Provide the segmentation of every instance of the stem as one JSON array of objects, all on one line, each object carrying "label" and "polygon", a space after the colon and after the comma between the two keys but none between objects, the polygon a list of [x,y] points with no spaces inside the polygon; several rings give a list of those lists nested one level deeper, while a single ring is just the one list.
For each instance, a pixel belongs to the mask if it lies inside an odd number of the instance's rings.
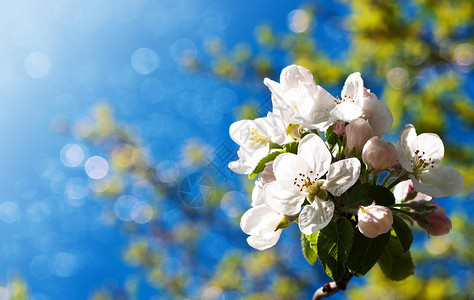
[{"label": "stem", "polygon": [[347,268],[346,268],[345,272],[341,279],[337,282],[332,282],[324,284],[322,287],[314,292],[312,300],[318,300],[323,298],[328,297],[336,293],[340,290],[345,290],[349,282],[353,275],[351,274]]},{"label": "stem", "polygon": [[404,171],[403,171],[401,175],[393,181],[387,186],[387,189],[391,190],[395,185],[404,180],[408,179],[408,173]]},{"label": "stem", "polygon": [[391,209],[392,211],[405,214],[411,217],[413,214],[413,213],[400,209],[394,208],[392,207]]},{"label": "stem", "polygon": [[372,184],[375,185],[377,184],[377,182],[379,174],[376,170],[374,173],[373,171],[372,178]]},{"label": "stem", "polygon": [[386,177],[385,177],[383,182],[382,185],[383,186],[385,186],[388,182],[391,177],[391,173],[388,173]]}]

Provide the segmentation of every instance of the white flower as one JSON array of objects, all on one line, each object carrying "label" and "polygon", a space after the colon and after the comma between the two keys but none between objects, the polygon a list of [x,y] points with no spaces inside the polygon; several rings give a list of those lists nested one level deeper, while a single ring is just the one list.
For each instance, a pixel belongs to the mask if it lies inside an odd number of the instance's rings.
[{"label": "white flower", "polygon": [[301,124],[311,129],[323,129],[330,125],[329,121],[330,111],[335,107],[335,98],[324,89],[314,82],[311,72],[303,67],[294,65],[290,65],[282,70],[280,77],[280,84],[265,77],[264,84],[272,91],[272,98],[273,112],[279,115],[287,122],[291,124]]},{"label": "white flower", "polygon": [[[298,147],[298,154],[287,153],[281,154],[277,157],[273,165],[276,181],[264,185],[264,194],[267,204],[280,214],[293,215],[300,213],[299,220],[299,226],[301,231],[306,234],[310,234],[325,227],[331,220],[334,210],[334,202],[325,200],[328,191],[335,196],[339,196],[356,182],[360,173],[360,163],[358,159],[354,158],[347,159],[331,164],[332,157],[324,141],[318,136],[314,134],[308,134],[301,141]],[[300,211],[306,197],[312,203],[306,206]],[[326,174],[326,180],[319,180]]]},{"label": "white flower", "polygon": [[401,203],[407,201],[429,200],[433,198],[429,196],[422,193],[418,192],[415,191],[413,185],[412,180],[407,180],[401,182],[396,185],[393,191],[396,203]]},{"label": "white flower", "polygon": [[440,166],[441,161],[444,155],[444,146],[442,141],[437,134],[429,133],[425,133],[417,135],[413,125],[409,124],[401,131],[397,144],[397,152],[398,160],[402,167],[410,173],[410,178],[416,191],[434,197],[442,197],[454,195],[460,192],[464,186],[464,181],[462,176],[458,171],[448,167]]},{"label": "white flower", "polygon": [[351,122],[360,117],[367,120],[373,129],[374,129],[375,135],[382,135],[388,132],[392,126],[393,120],[392,114],[385,104],[381,101],[369,90],[364,87],[363,81],[359,72],[355,72],[347,78],[341,93],[341,99],[337,101],[337,104],[334,109],[330,112],[331,116],[331,122],[334,123],[338,121]]},{"label": "white flower", "polygon": [[230,136],[239,146],[250,149],[262,148],[270,142],[281,144],[285,142],[286,136],[286,128],[285,124],[281,118],[271,113],[268,113],[267,117],[258,118],[254,120],[242,120],[235,122],[230,126],[229,131]]},{"label": "white flower", "polygon": [[362,207],[361,205],[358,211],[358,227],[360,232],[365,236],[369,238],[374,238],[381,234],[389,231],[393,222],[393,217],[392,213],[390,209],[384,206],[375,205],[375,200],[370,206]]},{"label": "white flower", "polygon": [[241,219],[241,223],[240,224],[241,228],[245,233],[251,235],[247,239],[248,244],[252,247],[259,250],[264,250],[273,246],[278,242],[282,229],[275,230],[283,217],[274,210],[265,204],[262,204],[251,208],[245,212]]},{"label": "white flower", "polygon": [[292,139],[286,135],[286,128],[283,120],[279,117],[271,113],[268,113],[267,117],[258,118],[254,120],[242,120],[235,122],[230,126],[229,133],[231,137],[240,147],[237,153],[239,160],[228,163],[228,167],[233,171],[239,174],[248,174],[252,172],[261,159],[267,155],[270,151],[269,143],[271,142],[280,144],[288,142]]}]

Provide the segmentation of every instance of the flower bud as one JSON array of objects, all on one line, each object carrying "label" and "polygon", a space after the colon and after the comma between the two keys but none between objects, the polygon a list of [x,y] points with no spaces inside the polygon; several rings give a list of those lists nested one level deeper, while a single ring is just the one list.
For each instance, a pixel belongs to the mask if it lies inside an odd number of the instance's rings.
[{"label": "flower bud", "polygon": [[446,210],[438,204],[432,201],[431,205],[434,206],[434,211],[428,215],[418,214],[420,215],[415,215],[415,219],[419,225],[423,228],[430,234],[434,236],[441,236],[449,233],[452,227],[451,221],[446,215]]},{"label": "flower bud", "polygon": [[441,236],[449,233],[452,227],[452,223],[448,217],[439,213],[434,213],[429,215],[425,217],[425,222],[418,222],[418,224],[422,227],[430,234],[434,236]]},{"label": "flower bud", "polygon": [[362,152],[362,158],[365,164],[377,170],[389,169],[396,163],[397,159],[397,152],[395,147],[392,143],[384,141],[376,136],[374,136],[367,141],[364,146]]},{"label": "flower bud", "polygon": [[364,207],[360,206],[358,213],[358,227],[360,232],[365,236],[369,238],[374,238],[380,235],[389,231],[393,222],[393,216],[391,210],[388,208],[383,206],[375,205],[375,200],[372,205]]},{"label": "flower bud", "polygon": [[344,133],[345,129],[345,123],[344,121],[340,121],[338,122],[334,125],[333,132],[337,134],[338,135],[342,135]]},{"label": "flower bud", "polygon": [[349,152],[353,149],[355,149],[356,153],[359,154],[362,152],[364,146],[369,139],[374,136],[374,132],[368,121],[361,118],[358,118],[346,126],[345,127],[346,143],[347,149]]}]

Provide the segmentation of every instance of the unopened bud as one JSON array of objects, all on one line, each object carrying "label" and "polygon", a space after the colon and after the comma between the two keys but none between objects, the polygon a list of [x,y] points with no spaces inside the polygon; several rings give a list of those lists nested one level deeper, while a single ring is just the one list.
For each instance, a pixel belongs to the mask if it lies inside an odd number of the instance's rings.
[{"label": "unopened bud", "polygon": [[334,125],[333,132],[337,134],[338,135],[342,135],[344,133],[345,127],[345,123],[344,121],[340,121],[338,122]]},{"label": "unopened bud", "polygon": [[391,168],[397,161],[397,152],[395,147],[392,143],[384,141],[376,136],[374,136],[367,141],[364,146],[362,152],[362,158],[365,163],[376,170],[380,170],[387,169]]},{"label": "unopened bud", "polygon": [[432,213],[428,214],[423,214],[415,215],[414,218],[420,226],[426,230],[430,234],[434,236],[441,236],[449,233],[452,227],[451,220],[446,215],[446,210],[438,204],[434,202],[430,203],[434,209]]},{"label": "unopened bud", "polygon": [[360,206],[358,213],[358,227],[360,232],[365,236],[369,238],[374,238],[380,235],[389,231],[393,222],[393,217],[392,213],[390,209],[384,206],[375,205],[375,200],[372,205],[364,207]]},{"label": "unopened bud", "polygon": [[358,118],[346,126],[345,125],[346,145],[347,149],[349,152],[353,149],[355,149],[357,154],[360,154],[362,151],[364,146],[369,139],[374,136],[374,132],[368,121],[361,118]]}]

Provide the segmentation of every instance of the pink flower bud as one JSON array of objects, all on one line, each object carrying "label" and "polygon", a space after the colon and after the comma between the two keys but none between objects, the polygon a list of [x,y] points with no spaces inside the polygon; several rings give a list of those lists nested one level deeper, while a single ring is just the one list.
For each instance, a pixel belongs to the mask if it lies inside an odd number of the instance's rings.
[{"label": "pink flower bud", "polygon": [[428,223],[419,223],[421,222],[417,223],[422,227],[430,234],[434,236],[441,236],[449,233],[452,227],[452,223],[448,217],[440,213],[432,213],[426,217],[426,222]]},{"label": "pink flower bud", "polygon": [[362,118],[358,118],[346,126],[345,127],[346,142],[347,150],[350,151],[355,148],[357,155],[361,153],[365,144],[370,138],[374,136],[374,131],[368,122]]},{"label": "pink flower bud", "polygon": [[369,166],[377,170],[390,169],[397,161],[397,152],[395,147],[392,143],[384,141],[376,136],[374,136],[367,141],[364,146],[362,152],[362,158],[364,162]]},{"label": "pink flower bud", "polygon": [[415,215],[415,219],[419,225],[423,228],[430,234],[434,236],[441,236],[449,233],[452,227],[452,224],[450,220],[446,215],[446,210],[438,204],[434,202],[431,202],[431,205],[435,207],[434,211],[427,215],[423,214]]},{"label": "pink flower bud", "polygon": [[340,121],[338,122],[334,125],[333,132],[337,134],[338,135],[342,135],[344,132],[345,127],[345,123],[344,121]]},{"label": "pink flower bud", "polygon": [[393,216],[391,210],[388,208],[383,206],[375,205],[375,200],[372,205],[364,207],[360,206],[358,213],[358,227],[360,232],[365,236],[369,238],[374,238],[380,235],[389,231],[393,222]]}]

